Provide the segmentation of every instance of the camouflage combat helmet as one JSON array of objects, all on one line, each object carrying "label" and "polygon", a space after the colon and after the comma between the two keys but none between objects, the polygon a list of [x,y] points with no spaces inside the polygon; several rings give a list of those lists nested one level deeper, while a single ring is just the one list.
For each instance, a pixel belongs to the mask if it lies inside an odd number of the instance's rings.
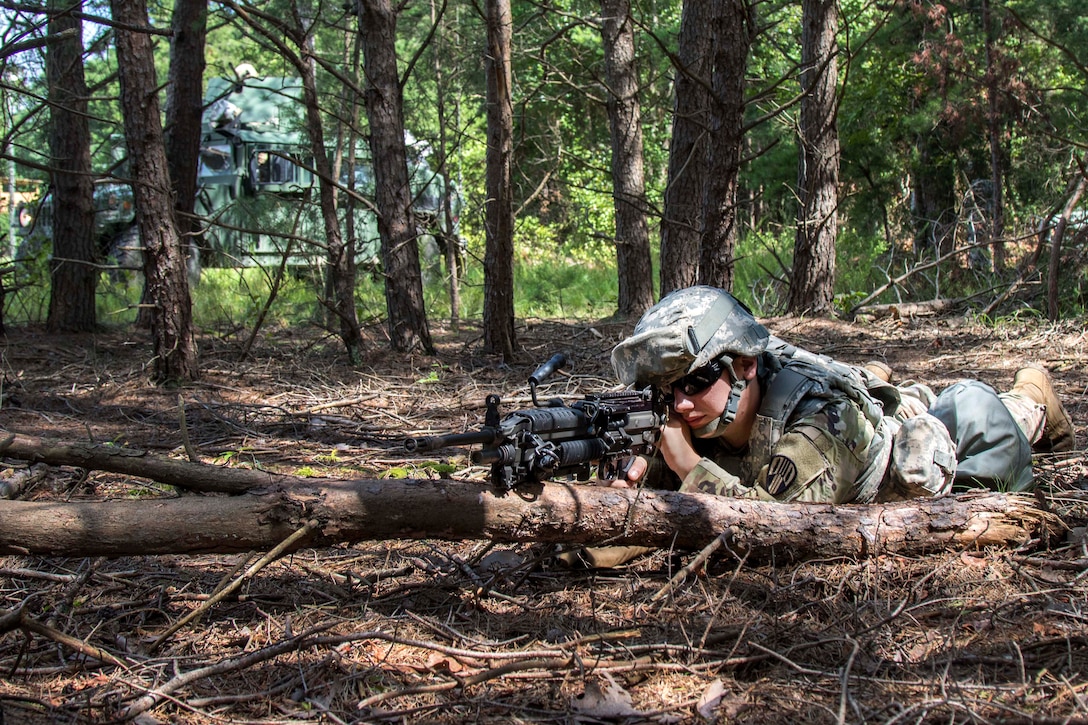
[{"label": "camouflage combat helmet", "polygon": [[727,292],[710,286],[695,286],[671,292],[647,311],[637,323],[631,336],[616,346],[612,353],[612,363],[617,377],[625,384],[667,386],[689,373],[724,355],[758,357],[766,348],[770,334],[754,317],[746,307]]}]

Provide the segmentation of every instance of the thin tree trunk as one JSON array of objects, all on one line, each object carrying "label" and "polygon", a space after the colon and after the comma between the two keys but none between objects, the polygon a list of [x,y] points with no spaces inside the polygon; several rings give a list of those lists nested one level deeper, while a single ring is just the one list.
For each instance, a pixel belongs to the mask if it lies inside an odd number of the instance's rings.
[{"label": "thin tree trunk", "polygon": [[396,12],[390,0],[362,0],[359,23],[364,55],[364,73],[367,80],[365,99],[370,126],[370,142],[375,176],[379,234],[381,241],[389,335],[393,350],[406,352],[418,349],[432,355],[434,351],[426,316],[416,230],[411,209],[412,198],[406,159],[402,94],[397,67],[396,46]]},{"label": "thin tree trunk", "polygon": [[833,309],[839,163],[839,142],[837,128],[837,57],[838,0],[803,0],[802,16],[801,125],[800,129],[798,187],[799,206],[793,268],[788,309],[795,313],[829,314]]},{"label": "thin tree trunk", "polygon": [[446,108],[446,96],[449,89],[446,82],[442,56],[444,33],[447,27],[444,16],[439,14],[432,0],[431,5],[432,22],[439,25],[433,48],[436,95],[436,109],[439,136],[438,151],[438,172],[442,178],[444,192],[440,211],[443,221],[437,225],[446,236],[444,240],[448,279],[448,290],[450,305],[450,326],[455,331],[459,330],[461,302],[460,281],[460,270],[461,254],[460,243],[455,228],[449,164],[449,147],[447,133],[447,125],[451,119]]},{"label": "thin tree trunk", "polygon": [[168,167],[175,194],[174,203],[182,246],[190,257],[190,269],[199,269],[199,246],[194,239],[199,226],[193,217],[197,190],[197,173],[200,149],[205,47],[208,7],[208,0],[176,0],[171,21],[172,32],[169,71],[165,110],[168,121],[165,138]]},{"label": "thin tree trunk", "polygon": [[679,65],[674,71],[674,108],[669,156],[668,181],[664,196],[664,214],[661,223],[660,258],[660,295],[690,286],[697,282],[699,249],[704,199],[702,192],[705,182],[707,162],[708,109],[710,104],[711,62],[711,47],[710,4],[704,0],[684,0],[677,54]]},{"label": "thin tree trunk", "polygon": [[704,191],[704,213],[698,277],[699,282],[728,290],[732,288],[735,247],[737,239],[739,170],[744,133],[743,119],[744,107],[745,71],[750,44],[749,9],[747,0],[715,0],[711,14],[714,40],[713,96],[710,117],[709,160]]},{"label": "thin tree trunk", "polygon": [[912,182],[911,209],[916,228],[914,245],[916,253],[922,253],[931,248],[934,257],[944,256],[953,248],[956,222],[955,173],[951,158],[941,148],[948,143],[949,132],[944,121],[937,119],[933,127],[915,138],[917,163],[912,165],[910,176]]},{"label": "thin tree trunk", "polygon": [[487,84],[487,132],[485,226],[486,244],[484,267],[484,347],[490,353],[510,360],[517,348],[514,309],[513,239],[514,225],[512,189],[513,126],[511,57],[512,16],[509,0],[486,0],[486,17],[488,48],[486,60]]},{"label": "thin tree trunk", "polygon": [[611,162],[616,233],[618,288],[618,314],[624,317],[637,317],[653,304],[652,270],[646,209],[641,120],[638,91],[638,77],[635,62],[635,40],[629,0],[601,0],[603,45],[605,53],[606,73],[609,86],[608,109],[612,146]]},{"label": "thin tree trunk", "polygon": [[151,35],[138,29],[149,27],[145,0],[111,0],[113,19],[118,22],[115,32],[125,133],[132,173],[136,220],[145,251],[144,270],[148,297],[152,301],[151,326],[154,349],[154,379],[160,383],[174,383],[195,379],[198,374],[197,348],[193,332],[191,300],[184,258],[176,226],[159,109]]},{"label": "thin tree trunk", "polygon": [[305,125],[318,177],[319,204],[323,221],[329,266],[328,273],[328,288],[333,296],[325,302],[336,318],[341,339],[351,365],[361,361],[363,342],[355,305],[355,263],[353,251],[345,243],[338,218],[335,179],[325,144],[325,137],[317,88],[316,61],[314,55],[312,29],[298,14],[298,7],[294,6],[296,13],[292,30],[299,50],[298,67],[302,81],[306,120]]},{"label": "thin tree trunk", "polygon": [[[1051,240],[1047,287],[1048,319],[1054,321],[1060,320],[1059,295],[1059,282],[1061,251],[1064,236],[1072,214],[1085,191],[1086,184],[1088,180],[1085,176],[1085,165],[1079,165],[1079,177],[1056,225],[1051,234]],[[1088,163],[1088,154],[1084,160]]]},{"label": "thin tree trunk", "polygon": [[99,256],[93,233],[94,211],[88,115],[88,92],[85,81],[82,52],[81,2],[71,3],[49,0],[49,35],[61,38],[48,46],[46,66],[50,107],[50,150],[53,160],[53,254],[50,264],[51,281],[47,328],[51,332],[84,332],[94,330],[97,324],[95,296],[99,271],[95,264]]},{"label": "thin tree trunk", "polygon": [[1006,257],[1004,241],[1004,198],[1003,194],[1004,174],[1004,164],[1002,148],[1002,120],[999,107],[1000,80],[995,45],[995,36],[992,20],[992,6],[990,0],[982,0],[982,20],[985,39],[986,64],[987,120],[991,165],[992,198],[991,221],[991,245],[993,253],[993,268],[995,272],[1001,273],[1006,265]]}]

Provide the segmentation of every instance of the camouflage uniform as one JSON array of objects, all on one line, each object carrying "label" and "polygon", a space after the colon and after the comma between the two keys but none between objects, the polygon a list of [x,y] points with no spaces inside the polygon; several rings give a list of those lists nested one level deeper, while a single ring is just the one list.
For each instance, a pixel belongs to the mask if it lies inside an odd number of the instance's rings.
[{"label": "camouflage uniform", "polygon": [[[869,503],[877,500],[891,456],[893,438],[898,426],[882,413],[882,408],[858,380],[841,378],[798,360],[791,360],[767,378],[769,386],[747,446],[741,451],[731,449],[721,438],[693,439],[693,446],[703,459],[681,482],[658,457],[652,460],[644,485],[687,491],[782,502]],[[791,374],[795,379],[789,384],[796,399],[783,416],[774,413],[775,386]],[[766,365],[771,366],[778,361],[767,353]]]},{"label": "camouflage uniform", "polygon": [[693,447],[703,457],[682,482],[657,455],[642,480],[646,486],[782,502],[865,503],[946,494],[955,483],[1022,490],[1031,486],[1031,428],[1041,429],[1039,405],[1008,395],[1000,396],[978,381],[964,381],[935,396],[925,385],[908,383],[894,388],[867,371],[794,347],[769,334],[740,303],[725,292],[711,287],[694,287],[669,294],[642,317],[631,336],[615,348],[612,359],[618,377],[626,384],[671,388],[672,383],[720,356],[745,356],[758,358],[762,402],[752,435],[743,451],[731,449],[720,437],[693,438]]},{"label": "camouflage uniform", "polygon": [[[1045,407],[1016,392],[997,393],[993,388],[977,380],[960,380],[934,397],[925,415],[937,420],[955,446],[954,489],[983,487],[1007,491],[1029,491],[1033,485],[1032,446],[1042,438]],[[917,435],[913,443],[917,461],[918,449],[923,447],[928,439]],[[899,495],[923,495],[907,487]],[[912,424],[908,418],[904,426]],[[945,493],[948,489],[932,492]]]}]

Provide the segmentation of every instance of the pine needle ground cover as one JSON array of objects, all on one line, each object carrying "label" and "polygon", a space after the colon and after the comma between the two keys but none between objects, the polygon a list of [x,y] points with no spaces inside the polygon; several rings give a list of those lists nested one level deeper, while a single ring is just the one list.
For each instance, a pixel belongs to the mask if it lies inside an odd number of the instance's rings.
[{"label": "pine needle ground cover", "polygon": [[[885,359],[901,379],[916,378],[941,387],[961,377],[978,377],[1002,390],[1022,363],[1047,364],[1078,430],[1075,453],[1037,458],[1040,500],[1067,524],[1063,537],[1012,548],[938,552],[917,558],[881,555],[808,561],[751,560],[725,546],[683,583],[669,584],[694,553],[661,550],[614,570],[568,569],[555,562],[553,545],[493,545],[485,541],[391,540],[300,551],[258,565],[264,553],[106,558],[0,557],[0,706],[7,722],[306,722],[740,722],[745,723],[1088,722],[1088,566],[1085,428],[1088,357],[1081,325],[1010,324],[984,327],[964,318],[928,317],[853,324],[790,318],[768,320],[771,329],[790,340],[851,362]],[[400,443],[406,435],[478,427],[486,394],[499,393],[508,409],[530,405],[525,381],[537,364],[562,348],[575,365],[547,385],[547,395],[578,396],[613,386],[607,354],[628,329],[615,321],[521,321],[522,358],[507,362],[480,355],[478,329],[437,330],[438,356],[391,356],[375,327],[370,359],[359,369],[344,365],[337,339],[298,329],[265,336],[245,362],[237,361],[242,342],[220,336],[201,339],[203,378],[180,391],[149,386],[148,341],[119,333],[61,338],[23,329],[10,332],[2,347],[1,428],[22,434],[118,444],[183,459],[184,437],[204,462],[320,477],[487,478],[460,449],[410,457]],[[3,459],[2,477],[23,500],[61,501],[188,496],[149,480]]]}]

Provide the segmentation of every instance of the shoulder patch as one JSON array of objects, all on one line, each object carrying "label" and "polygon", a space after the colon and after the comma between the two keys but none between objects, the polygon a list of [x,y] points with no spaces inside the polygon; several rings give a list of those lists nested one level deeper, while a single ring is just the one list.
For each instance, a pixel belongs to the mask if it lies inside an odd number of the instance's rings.
[{"label": "shoulder patch", "polygon": [[773,496],[777,496],[784,492],[796,482],[798,473],[796,465],[792,459],[782,455],[774,455],[768,465],[765,483],[766,490]]}]

